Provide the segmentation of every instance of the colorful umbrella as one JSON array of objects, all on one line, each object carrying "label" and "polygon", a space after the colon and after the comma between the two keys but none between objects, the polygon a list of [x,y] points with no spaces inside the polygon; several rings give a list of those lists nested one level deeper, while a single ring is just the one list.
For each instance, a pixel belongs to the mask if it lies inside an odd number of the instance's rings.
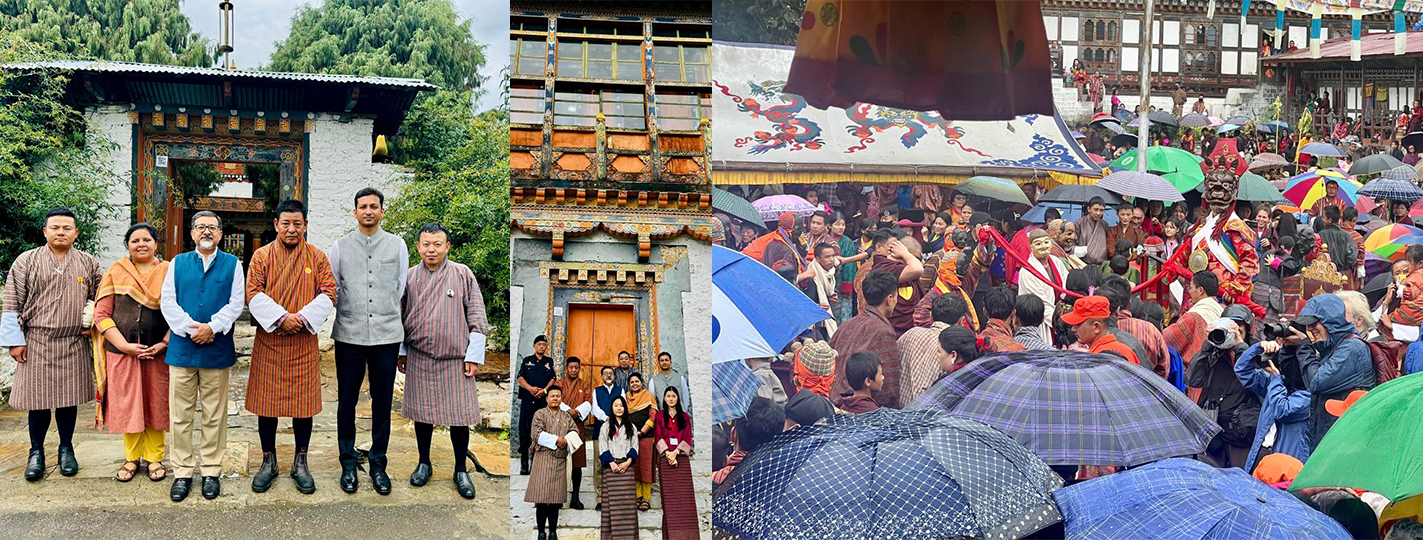
[{"label": "colorful umbrella", "polygon": [[1055,491],[1054,497],[1064,517],[1066,537],[1075,539],[1262,540],[1346,540],[1351,537],[1340,524],[1285,492],[1270,487],[1239,468],[1217,469],[1195,460],[1176,457],[1138,468],[1090,480]]},{"label": "colorful umbrella", "polygon": [[[1169,181],[1181,194],[1192,189],[1204,181],[1204,173],[1201,168],[1202,158],[1179,148],[1160,146],[1147,147],[1147,171],[1159,175]],[[1137,149],[1133,149],[1106,165],[1114,171],[1137,171]]]},{"label": "colorful umbrella", "polygon": [[1155,174],[1131,171],[1117,171],[1097,182],[1097,186],[1124,196],[1143,199],[1175,202],[1184,200],[1184,198],[1171,182],[1162,177]]},{"label": "colorful umbrella", "polygon": [[780,434],[746,456],[723,483],[712,506],[712,524],[738,538],[749,540],[813,539],[820,540],[861,540],[873,538],[965,538],[1018,539],[1061,520],[1050,493],[1062,485],[1061,478],[1019,444],[988,426],[934,411],[904,411],[881,409],[861,415],[835,415],[825,424],[802,426]]},{"label": "colorful umbrella", "polygon": [[1290,487],[1294,490],[1311,487],[1337,486],[1368,490],[1379,494],[1394,502],[1423,494],[1423,433],[1418,422],[1404,420],[1416,417],[1417,411],[1423,408],[1423,375],[1412,374],[1389,381],[1370,390],[1348,408],[1324,436]]},{"label": "colorful umbrella", "polygon": [[1217,129],[1217,134],[1223,134],[1240,129],[1242,127],[1236,124],[1228,123],[1221,126]]},{"label": "colorful umbrella", "polygon": [[760,198],[752,203],[764,222],[776,221],[782,213],[789,212],[799,217],[809,216],[821,209],[799,196],[790,194],[774,195]]},{"label": "colorful umbrella", "polygon": [[1404,255],[1404,250],[1411,245],[1423,244],[1423,229],[1401,224],[1390,224],[1379,228],[1371,233],[1366,237],[1364,246],[1366,251],[1392,260],[1396,260]]},{"label": "colorful umbrella", "polygon": [[1218,117],[1213,116],[1209,116],[1208,118],[1210,122],[1208,125],[1214,127],[1223,125],[1225,122],[1224,120]]},{"label": "colorful umbrella", "polygon": [[911,407],[943,410],[993,426],[1023,444],[1050,465],[1080,465],[1135,466],[1167,458],[1201,453],[1220,427],[1186,395],[1149,369],[1104,355],[1052,350],[1011,353],[984,357],[947,376],[926,391]]},{"label": "colorful umbrella", "polygon": [[1358,196],[1358,190],[1361,186],[1346,174],[1330,169],[1317,169],[1290,178],[1282,194],[1288,200],[1301,208],[1310,208],[1314,203],[1325,195],[1325,184],[1330,180],[1336,181],[1339,185],[1338,196],[1352,205],[1356,203]]},{"label": "colorful umbrella", "polygon": [[1109,160],[1102,156],[1097,154],[1087,153],[1088,157],[1094,160],[1095,164],[1101,165],[1107,163]]},{"label": "colorful umbrella", "polygon": [[1026,196],[1018,184],[1011,180],[999,177],[985,176],[975,176],[953,187],[954,192],[978,196],[1014,204],[1031,205],[1032,203]]},{"label": "colorful umbrella", "polygon": [[1078,131],[1075,130],[1071,132],[1071,136],[1075,139],[1083,139],[1087,136]]},{"label": "colorful umbrella", "polygon": [[792,284],[760,262],[736,251],[713,245],[712,362],[718,362],[775,356],[798,335],[815,323],[830,317],[829,313],[820,307]]}]

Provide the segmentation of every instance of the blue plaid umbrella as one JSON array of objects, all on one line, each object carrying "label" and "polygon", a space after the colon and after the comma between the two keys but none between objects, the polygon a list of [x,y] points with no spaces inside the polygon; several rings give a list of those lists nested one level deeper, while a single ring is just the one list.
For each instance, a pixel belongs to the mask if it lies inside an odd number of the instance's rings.
[{"label": "blue plaid umbrella", "polygon": [[1387,199],[1411,202],[1423,197],[1423,191],[1410,181],[1388,178],[1389,174],[1397,174],[1391,170],[1384,173],[1385,176],[1370,181],[1358,190],[1358,194],[1380,200]]},{"label": "blue plaid umbrella", "polygon": [[920,396],[912,408],[943,410],[990,425],[1014,438],[1050,465],[1136,466],[1161,459],[1202,453],[1220,427],[1179,390],[1147,368],[1101,355],[1054,350],[1020,352],[982,358],[947,376]]},{"label": "blue plaid umbrella", "polygon": [[1156,539],[1193,540],[1346,540],[1351,537],[1341,525],[1285,492],[1270,487],[1237,468],[1216,469],[1197,461],[1186,459],[1170,459],[1127,471],[1086,481],[1057,491],[1053,494],[1064,517],[1066,537],[1076,540]]},{"label": "blue plaid umbrella", "polygon": [[934,411],[902,411],[882,409],[862,415],[835,415],[827,424],[799,427],[782,434],[748,455],[715,493],[712,524],[745,540],[780,539],[849,540],[927,538],[1018,539],[1061,520],[1049,494],[1063,482],[1051,469],[1016,442],[987,426]]},{"label": "blue plaid umbrella", "polygon": [[742,361],[716,363],[712,364],[712,379],[714,387],[713,402],[714,423],[717,424],[744,416],[749,404],[757,395],[762,383]]}]

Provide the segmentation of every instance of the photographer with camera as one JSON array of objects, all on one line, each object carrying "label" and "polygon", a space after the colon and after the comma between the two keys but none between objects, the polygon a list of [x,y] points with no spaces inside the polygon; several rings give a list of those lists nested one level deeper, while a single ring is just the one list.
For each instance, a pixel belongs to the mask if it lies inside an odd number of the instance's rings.
[{"label": "photographer with camera", "polygon": [[1250,331],[1254,318],[1248,308],[1237,303],[1224,308],[1220,318],[1210,325],[1205,342],[1186,368],[1186,384],[1201,390],[1196,402],[1208,415],[1212,415],[1223,430],[1208,443],[1206,454],[1217,467],[1244,467],[1255,439],[1261,406],[1259,398],[1245,389],[1235,374],[1236,359],[1247,350]]},{"label": "photographer with camera", "polygon": [[1309,458],[1311,447],[1309,435],[1311,394],[1304,386],[1304,382],[1296,367],[1287,378],[1274,362],[1282,346],[1279,340],[1292,334],[1286,324],[1261,324],[1262,332],[1267,340],[1250,346],[1236,360],[1234,372],[1241,385],[1259,399],[1261,404],[1250,452],[1244,464],[1244,470],[1251,472],[1264,456],[1274,453],[1285,453],[1304,462]]},{"label": "photographer with camera", "polygon": [[1346,304],[1335,294],[1322,294],[1308,300],[1294,321],[1290,322],[1290,337],[1282,339],[1276,362],[1289,380],[1291,368],[1298,369],[1304,386],[1311,394],[1309,442],[1311,451],[1316,447],[1337,418],[1324,410],[1325,402],[1331,399],[1344,400],[1352,390],[1373,388],[1376,384],[1376,376],[1369,347],[1357,335],[1355,325],[1348,320]]}]

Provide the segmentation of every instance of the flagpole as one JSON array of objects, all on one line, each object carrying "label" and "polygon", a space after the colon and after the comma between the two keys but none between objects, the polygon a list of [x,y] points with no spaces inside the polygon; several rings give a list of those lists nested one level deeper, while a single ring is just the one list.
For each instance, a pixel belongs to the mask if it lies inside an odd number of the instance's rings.
[{"label": "flagpole", "polygon": [[1141,111],[1138,116],[1139,126],[1138,141],[1137,172],[1147,172],[1147,158],[1146,153],[1149,141],[1149,115],[1150,107],[1149,103],[1151,89],[1149,80],[1152,55],[1152,48],[1151,41],[1153,32],[1154,0],[1145,0],[1145,20],[1141,31],[1142,35],[1140,50],[1140,106]]}]

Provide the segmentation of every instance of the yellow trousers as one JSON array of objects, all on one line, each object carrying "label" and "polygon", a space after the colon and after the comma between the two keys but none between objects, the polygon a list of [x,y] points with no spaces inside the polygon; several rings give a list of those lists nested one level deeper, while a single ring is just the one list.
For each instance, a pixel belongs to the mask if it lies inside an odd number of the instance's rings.
[{"label": "yellow trousers", "polygon": [[126,461],[135,461],[141,459],[151,462],[162,462],[165,457],[165,443],[166,431],[146,428],[144,432],[138,433],[127,433],[123,434]]},{"label": "yellow trousers", "polygon": [[636,494],[639,499],[650,501],[652,493],[652,484],[649,482],[640,482],[636,482]]}]

